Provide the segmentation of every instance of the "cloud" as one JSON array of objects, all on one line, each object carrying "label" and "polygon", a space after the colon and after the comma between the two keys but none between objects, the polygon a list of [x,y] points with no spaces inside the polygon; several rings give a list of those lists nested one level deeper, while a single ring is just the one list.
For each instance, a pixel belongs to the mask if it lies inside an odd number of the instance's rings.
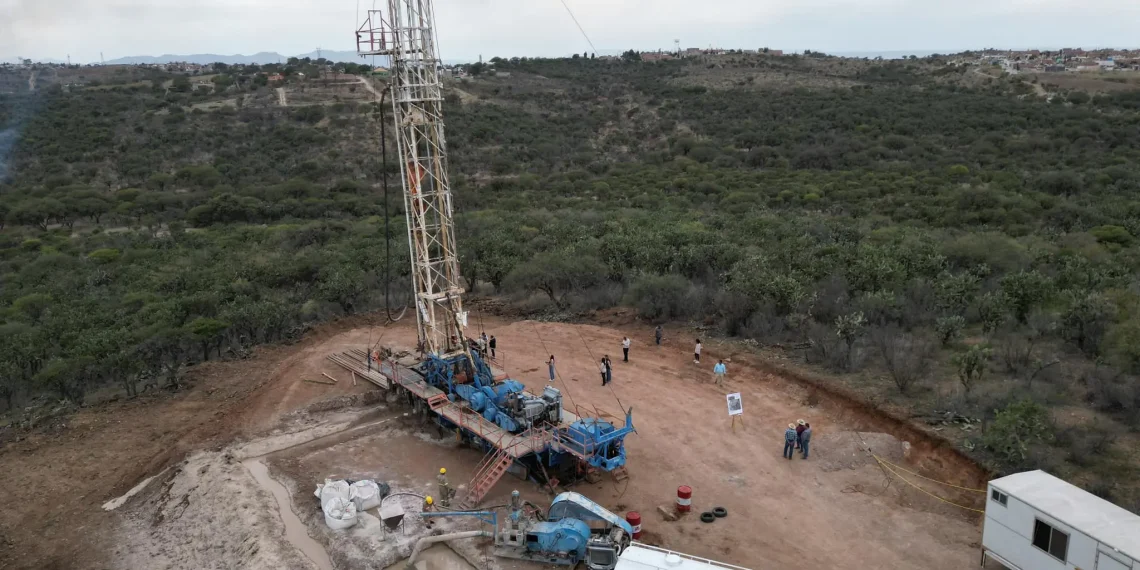
[{"label": "cloud", "polygon": [[[1135,25],[1140,19],[1140,3],[1133,0],[956,0],[714,0],[701,3],[678,0],[565,0],[598,50],[671,48],[675,37],[687,46],[756,47],[841,51],[929,49],[954,50],[992,46],[1128,45],[1136,43]],[[202,0],[178,3],[161,0],[0,0],[0,57],[16,56],[97,61],[101,51],[107,58],[168,53],[249,53],[274,50],[286,54],[307,52],[319,45],[327,49],[352,50],[354,30],[369,7],[388,4],[385,0]],[[441,54],[449,58],[531,55],[560,56],[590,48],[559,0],[435,0]]]}]

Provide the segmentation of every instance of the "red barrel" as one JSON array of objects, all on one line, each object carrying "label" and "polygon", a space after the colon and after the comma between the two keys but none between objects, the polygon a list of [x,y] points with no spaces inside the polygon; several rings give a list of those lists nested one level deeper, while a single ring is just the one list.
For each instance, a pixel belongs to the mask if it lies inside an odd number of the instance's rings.
[{"label": "red barrel", "polygon": [[691,507],[692,490],[690,486],[684,485],[678,487],[676,505],[677,503],[676,509],[680,512],[689,512]]},{"label": "red barrel", "polygon": [[626,520],[632,528],[632,539],[639,539],[642,531],[641,524],[641,517],[639,513],[634,511],[629,511],[626,516]]}]

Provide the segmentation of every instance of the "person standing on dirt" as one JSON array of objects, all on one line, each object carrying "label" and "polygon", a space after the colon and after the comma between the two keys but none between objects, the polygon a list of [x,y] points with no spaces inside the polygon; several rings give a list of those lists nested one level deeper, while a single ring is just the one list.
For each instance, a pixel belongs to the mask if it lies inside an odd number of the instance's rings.
[{"label": "person standing on dirt", "polygon": [[655,341],[656,345],[660,346],[662,341],[663,333],[662,325],[658,325],[655,330]]},{"label": "person standing on dirt", "polygon": [[720,360],[714,367],[715,384],[718,386],[723,385],[727,370],[723,360]]},{"label": "person standing on dirt", "polygon": [[489,346],[491,357],[491,359],[496,359],[496,345],[497,343],[495,335],[491,335],[489,342]]},{"label": "person standing on dirt", "polygon": [[784,457],[789,460],[793,459],[793,457],[797,436],[795,428],[795,424],[789,423],[784,435],[785,437],[785,442],[783,454]]},{"label": "person standing on dirt", "polygon": [[803,456],[803,459],[807,460],[809,453],[809,445],[811,437],[811,430],[810,423],[805,423],[803,432],[800,435],[800,443]]},{"label": "person standing on dirt", "polygon": [[556,374],[555,363],[555,359],[554,355],[550,355],[548,362],[547,360],[548,367],[549,379],[549,383],[553,384],[555,380]]},{"label": "person standing on dirt", "polygon": [[696,339],[694,354],[694,363],[699,365],[700,361],[700,356],[702,348],[702,344],[700,338]]},{"label": "person standing on dirt", "polygon": [[448,507],[450,503],[450,499],[453,495],[454,491],[450,487],[446,473],[446,468],[441,468],[437,477],[439,500],[439,505],[443,507]]},{"label": "person standing on dirt", "polygon": [[607,376],[608,368],[605,357],[600,360],[599,369],[602,382],[602,386],[606,386],[607,382]]},{"label": "person standing on dirt", "polygon": [[622,345],[623,351],[623,362],[629,362],[628,357],[631,344],[631,340],[627,337],[623,337]]},{"label": "person standing on dirt", "polygon": [[806,427],[806,423],[804,419],[799,419],[796,423],[796,436],[797,434],[796,443],[796,449],[801,449],[800,435],[805,431]]},{"label": "person standing on dirt", "polygon": [[607,353],[603,358],[605,365],[605,384],[608,385],[612,380],[612,362],[610,358]]}]

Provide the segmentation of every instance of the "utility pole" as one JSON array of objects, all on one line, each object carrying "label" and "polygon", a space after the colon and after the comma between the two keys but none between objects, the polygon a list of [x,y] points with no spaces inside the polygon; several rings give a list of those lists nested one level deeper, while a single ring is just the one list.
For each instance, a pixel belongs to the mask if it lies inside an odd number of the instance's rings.
[{"label": "utility pole", "polygon": [[101,65],[105,65],[105,61],[104,59],[103,52],[100,52],[100,55]]},{"label": "utility pole", "polygon": [[675,53],[677,57],[680,57],[681,53],[680,40],[675,38],[674,42],[675,46]]},{"label": "utility pole", "polygon": [[316,50],[318,56],[317,60],[322,59],[322,47],[317,45]]}]

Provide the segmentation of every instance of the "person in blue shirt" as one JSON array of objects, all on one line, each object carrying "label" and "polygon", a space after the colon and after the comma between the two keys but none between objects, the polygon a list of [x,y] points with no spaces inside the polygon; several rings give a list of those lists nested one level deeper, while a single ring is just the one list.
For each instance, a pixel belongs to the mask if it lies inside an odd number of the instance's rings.
[{"label": "person in blue shirt", "polygon": [[783,454],[784,457],[789,460],[793,459],[794,452],[797,439],[796,427],[794,423],[789,423],[785,433],[785,442]]},{"label": "person in blue shirt", "polygon": [[715,384],[718,385],[722,385],[726,375],[726,366],[722,359],[714,366]]}]

